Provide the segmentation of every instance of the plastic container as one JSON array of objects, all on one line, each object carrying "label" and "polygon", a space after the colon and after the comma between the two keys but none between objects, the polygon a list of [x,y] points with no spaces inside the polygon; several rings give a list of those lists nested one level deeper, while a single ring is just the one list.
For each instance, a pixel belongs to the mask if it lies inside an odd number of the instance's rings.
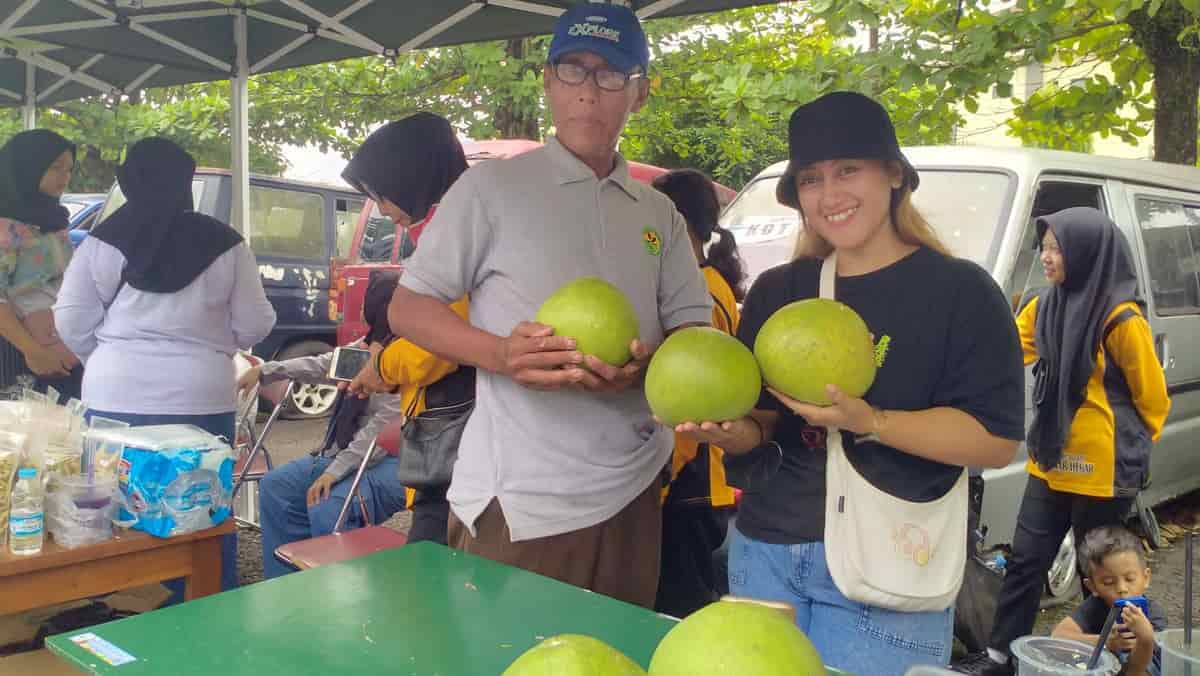
[{"label": "plastic container", "polygon": [[12,490],[11,507],[9,517],[9,549],[15,555],[33,555],[41,553],[44,536],[44,513],[42,485],[35,468],[20,468],[18,472],[18,479]]},{"label": "plastic container", "polygon": [[113,538],[112,521],[119,501],[117,497],[117,482],[115,477],[95,477],[90,481],[85,475],[57,477],[47,495],[46,502],[47,530],[56,543],[64,547],[70,548],[107,541]]},{"label": "plastic container", "polygon": [[231,515],[233,452],[227,443],[197,427],[189,425],[165,425],[95,430],[89,430],[89,441],[98,441],[123,448],[117,474],[119,502],[117,522],[159,537],[167,537],[209,528],[221,523]]},{"label": "plastic container", "polygon": [[1162,676],[1172,676],[1179,675],[1200,676],[1200,630],[1194,631],[1192,645],[1186,649],[1183,645],[1184,635],[1184,629],[1170,629],[1158,633],[1157,642],[1161,649],[1162,661]]},{"label": "plastic container", "polygon": [[1109,676],[1116,674],[1121,665],[1115,656],[1106,650],[1101,654],[1097,668],[1090,670],[1086,668],[1094,647],[1081,642],[1050,637],[1026,636],[1015,640],[1011,645],[1011,653],[1018,662],[1018,676],[1058,676],[1062,675]]}]

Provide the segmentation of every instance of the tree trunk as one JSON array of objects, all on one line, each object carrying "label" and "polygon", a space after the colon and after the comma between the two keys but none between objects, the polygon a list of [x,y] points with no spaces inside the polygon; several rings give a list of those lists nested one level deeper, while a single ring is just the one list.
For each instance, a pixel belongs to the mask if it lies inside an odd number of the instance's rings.
[{"label": "tree trunk", "polygon": [[1175,0],[1167,0],[1152,18],[1144,9],[1131,13],[1127,20],[1132,29],[1132,39],[1144,52],[1152,65],[1154,76],[1153,90],[1155,102],[1154,137],[1154,160],[1180,164],[1197,165],[1197,140],[1200,117],[1197,106],[1200,98],[1200,53],[1190,51],[1180,44],[1178,37],[1183,28],[1191,23],[1194,17]]},{"label": "tree trunk", "polygon": [[[493,124],[499,137],[503,139],[523,139],[540,140],[540,122],[535,112],[521,107],[520,102],[511,99],[497,102],[493,117]],[[529,39],[513,39],[507,41],[505,51],[508,58],[521,62],[527,57],[529,46]],[[519,78],[524,76],[524,69],[518,73]]]}]

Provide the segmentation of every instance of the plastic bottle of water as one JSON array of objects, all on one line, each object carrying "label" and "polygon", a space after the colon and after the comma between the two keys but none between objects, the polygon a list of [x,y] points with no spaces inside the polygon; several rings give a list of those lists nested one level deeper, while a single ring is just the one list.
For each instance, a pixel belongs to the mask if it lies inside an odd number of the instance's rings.
[{"label": "plastic bottle of water", "polygon": [[16,555],[34,555],[40,553],[43,545],[44,527],[43,495],[41,482],[38,478],[36,468],[21,468],[18,472],[18,480],[12,491],[11,506],[9,521],[9,541],[10,551]]}]

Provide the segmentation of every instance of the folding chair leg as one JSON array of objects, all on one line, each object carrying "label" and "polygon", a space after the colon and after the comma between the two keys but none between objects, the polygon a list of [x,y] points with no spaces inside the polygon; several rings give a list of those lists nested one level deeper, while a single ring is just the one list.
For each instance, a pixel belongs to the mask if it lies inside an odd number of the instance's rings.
[{"label": "folding chair leg", "polygon": [[376,441],[373,440],[364,455],[363,459],[358,468],[334,526],[333,533],[340,532],[342,526],[347,515],[350,505],[358,491],[362,477],[369,462],[376,450]]},{"label": "folding chair leg", "polygon": [[[255,439],[254,444],[241,472],[234,483],[233,497],[236,497],[260,450],[265,452],[264,444],[267,433],[281,414],[284,404],[291,396],[294,386],[294,382],[289,382],[284,394],[279,403],[272,411],[260,434]],[[269,469],[273,469],[269,453],[266,456]]]}]

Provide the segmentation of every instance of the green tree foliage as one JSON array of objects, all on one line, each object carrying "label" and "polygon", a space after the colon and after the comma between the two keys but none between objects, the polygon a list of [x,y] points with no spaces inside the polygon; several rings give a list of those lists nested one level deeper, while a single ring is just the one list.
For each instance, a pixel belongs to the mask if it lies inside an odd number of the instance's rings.
[{"label": "green tree foliage", "polygon": [[1009,132],[1031,145],[1073,148],[1085,147],[1091,134],[1113,135],[1133,144],[1148,134],[1149,121],[1154,123],[1156,160],[1196,164],[1197,94],[1200,89],[1200,60],[1195,29],[1200,3],[1195,0],[1018,0],[1001,4],[998,0],[815,0],[811,9],[841,33],[852,29],[855,20],[876,28],[883,37],[879,50],[867,56],[872,67],[900,73],[899,85],[923,81],[962,100],[966,110],[973,112],[983,94],[994,90],[1005,98],[1013,96],[1010,84],[1017,68],[1034,61],[1053,67],[1080,67],[1087,72],[1070,87],[1050,87],[1034,96],[1013,98],[1017,110]]}]

